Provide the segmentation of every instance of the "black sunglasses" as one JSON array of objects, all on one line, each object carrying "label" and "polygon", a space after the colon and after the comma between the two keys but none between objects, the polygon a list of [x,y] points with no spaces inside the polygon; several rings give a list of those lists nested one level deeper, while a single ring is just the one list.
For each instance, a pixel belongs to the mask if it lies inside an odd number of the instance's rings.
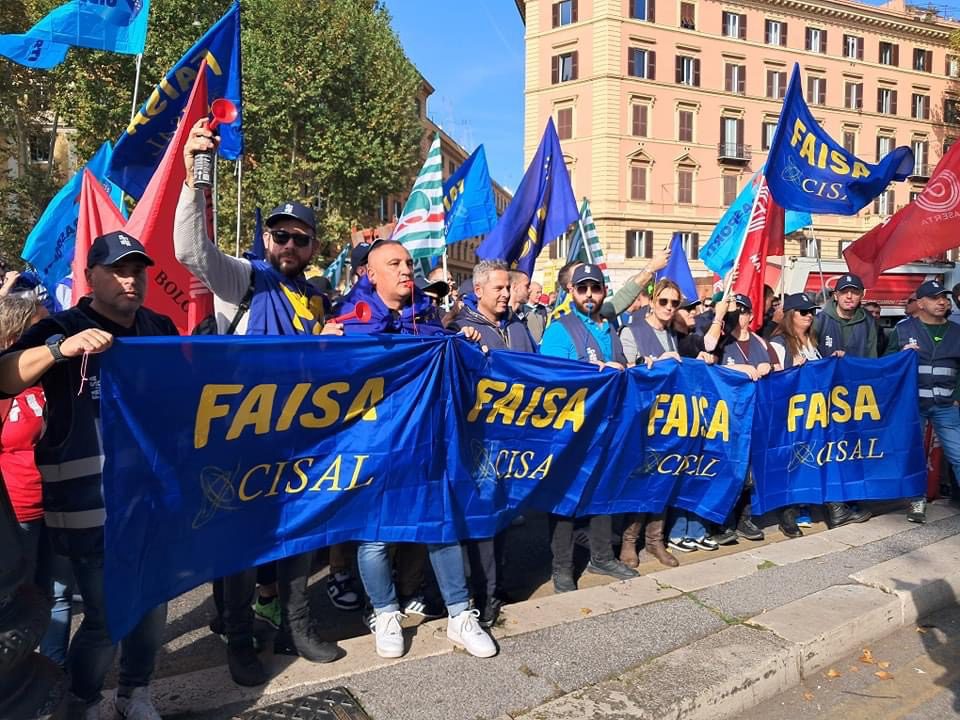
[{"label": "black sunglasses", "polygon": [[313,236],[307,234],[291,232],[283,230],[269,230],[274,242],[278,245],[283,246],[287,244],[292,239],[296,247],[301,248],[305,248],[313,242]]},{"label": "black sunglasses", "polygon": [[673,308],[678,308],[681,302],[678,300],[663,298],[659,298],[658,303],[661,307],[665,307],[669,304]]},{"label": "black sunglasses", "polygon": [[816,309],[812,308],[807,309],[797,309],[796,312],[803,316],[812,315],[816,315]]},{"label": "black sunglasses", "polygon": [[596,283],[582,283],[574,287],[579,292],[603,292],[603,286]]}]

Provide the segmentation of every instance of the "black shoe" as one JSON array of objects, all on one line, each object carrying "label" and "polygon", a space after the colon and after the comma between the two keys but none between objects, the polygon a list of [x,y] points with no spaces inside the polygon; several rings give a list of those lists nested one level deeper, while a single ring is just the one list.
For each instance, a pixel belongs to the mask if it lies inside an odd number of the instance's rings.
[{"label": "black shoe", "polygon": [[782,534],[788,538],[798,538],[803,536],[803,532],[799,527],[796,521],[796,512],[795,508],[789,507],[783,509],[780,514],[779,524],[779,528]]},{"label": "black shoe", "polygon": [[222,641],[226,641],[225,627],[221,616],[217,615],[210,622],[208,626],[211,633],[220,637]]},{"label": "black shoe", "polygon": [[744,518],[738,523],[736,531],[738,535],[746,539],[754,541],[761,541],[765,538],[763,531],[753,522],[751,518]]},{"label": "black shoe", "polygon": [[228,644],[227,651],[228,668],[232,679],[238,685],[250,687],[265,684],[269,678],[268,674],[254,648],[252,643]]},{"label": "black shoe", "polygon": [[293,645],[300,657],[313,663],[328,663],[336,660],[343,655],[341,650],[335,642],[328,642],[321,639],[313,623],[307,622],[292,627],[290,633]]},{"label": "black shoe", "polygon": [[729,545],[738,543],[738,538],[736,530],[731,528],[722,528],[720,531],[711,536],[712,540],[719,545]]},{"label": "black shoe", "polygon": [[553,575],[553,580],[554,590],[556,594],[571,592],[577,590],[577,586],[571,571],[560,571],[554,570]]},{"label": "black shoe", "polygon": [[827,503],[826,508],[826,524],[830,529],[853,523],[860,523],[865,522],[872,517],[872,513],[868,510],[858,509],[854,509],[845,503]]},{"label": "black shoe", "polygon": [[640,576],[637,571],[629,567],[622,562],[614,558],[598,561],[591,558],[586,568],[588,572],[609,576],[623,580],[630,579]]},{"label": "black shoe", "polygon": [[500,614],[503,603],[500,599],[494,597],[489,599],[483,604],[480,612],[479,621],[480,626],[484,628],[489,628],[495,625]]}]

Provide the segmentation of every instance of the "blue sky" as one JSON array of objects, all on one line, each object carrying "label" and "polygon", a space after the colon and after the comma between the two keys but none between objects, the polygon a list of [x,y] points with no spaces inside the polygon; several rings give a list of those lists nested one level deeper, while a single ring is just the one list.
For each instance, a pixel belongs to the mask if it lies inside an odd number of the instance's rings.
[{"label": "blue sky", "polygon": [[513,0],[481,0],[477,2],[442,0],[386,0],[385,4],[406,54],[435,89],[428,103],[428,114],[450,135],[469,151],[484,144],[492,178],[513,191],[523,175],[524,28]]}]

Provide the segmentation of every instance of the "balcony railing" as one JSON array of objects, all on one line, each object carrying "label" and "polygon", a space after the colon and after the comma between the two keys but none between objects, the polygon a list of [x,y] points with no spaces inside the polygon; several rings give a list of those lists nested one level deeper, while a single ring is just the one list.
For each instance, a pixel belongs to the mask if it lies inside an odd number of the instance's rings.
[{"label": "balcony railing", "polygon": [[752,157],[752,146],[738,143],[720,142],[718,145],[718,158],[722,161],[749,162]]}]

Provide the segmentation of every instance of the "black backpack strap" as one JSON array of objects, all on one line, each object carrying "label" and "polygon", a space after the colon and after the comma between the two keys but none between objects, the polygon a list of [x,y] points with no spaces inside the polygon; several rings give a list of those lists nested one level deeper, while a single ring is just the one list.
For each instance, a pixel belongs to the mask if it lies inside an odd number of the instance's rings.
[{"label": "black backpack strap", "polygon": [[235,334],[237,328],[244,315],[249,311],[252,299],[255,289],[255,280],[256,276],[254,267],[251,264],[250,284],[245,294],[238,305],[236,313],[224,334],[229,335]]}]

